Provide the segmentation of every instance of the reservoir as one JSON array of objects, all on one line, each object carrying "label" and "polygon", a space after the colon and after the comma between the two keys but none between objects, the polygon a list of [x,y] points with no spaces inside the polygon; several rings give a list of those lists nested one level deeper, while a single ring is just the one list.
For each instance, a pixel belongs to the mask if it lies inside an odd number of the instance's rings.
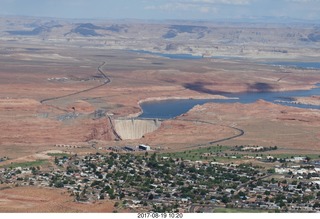
[{"label": "reservoir", "polygon": [[138,118],[153,118],[168,119],[173,118],[187,112],[196,105],[201,105],[205,103],[211,102],[218,103],[234,103],[238,102],[244,104],[253,103],[261,99],[266,101],[288,106],[292,106],[301,108],[316,109],[320,110],[320,106],[313,105],[295,104],[290,103],[286,102],[276,102],[279,101],[288,101],[292,100],[292,97],[303,97],[315,95],[320,95],[320,88],[318,83],[318,87],[310,90],[291,91],[285,92],[249,92],[243,93],[229,94],[223,95],[232,98],[239,98],[237,99],[195,99],[173,100],[153,101],[141,103],[141,107],[144,112]]},{"label": "reservoir", "polygon": [[320,62],[270,62],[268,63],[269,62],[263,64],[269,64],[277,66],[294,67],[294,68],[309,69],[320,69]]},{"label": "reservoir", "polygon": [[[289,67],[305,69],[320,69],[320,62],[305,62],[291,61],[293,62],[285,61],[274,61],[272,62],[263,62],[260,64]],[[173,54],[161,53],[153,52],[142,50],[131,50],[131,52],[135,52],[137,53],[154,55],[168,58],[172,59],[183,60],[197,59],[201,59],[204,57],[200,56],[196,56],[189,54]],[[223,56],[213,56],[210,58],[221,59],[241,60],[246,59],[241,57]]]},{"label": "reservoir", "polygon": [[[191,109],[196,105],[201,105],[205,103],[211,102],[218,103],[234,103],[238,102],[244,104],[253,103],[261,99],[270,102],[288,106],[292,106],[301,108],[316,109],[320,110],[320,106],[312,105],[297,104],[289,103],[293,97],[306,97],[314,95],[320,95],[320,82],[315,89],[307,90],[292,91],[282,92],[272,92],[268,91],[260,92],[249,92],[229,94],[223,94],[224,96],[235,99],[193,99],[173,100],[155,101],[145,102],[141,104],[143,112],[138,118],[151,118],[168,119],[173,118],[187,112]],[[310,69],[320,69],[320,62],[269,62],[267,63],[261,63],[264,64],[282,66],[299,68]],[[135,52],[156,55],[173,59],[201,59],[201,56],[194,56],[187,54],[168,54],[156,53],[145,51],[132,51]]]},{"label": "reservoir", "polygon": [[144,54],[154,55],[168,58],[173,59],[180,59],[185,60],[196,59],[200,59],[203,57],[201,56],[194,56],[190,54],[169,54],[163,53],[151,52],[143,50],[129,50],[132,52]]}]

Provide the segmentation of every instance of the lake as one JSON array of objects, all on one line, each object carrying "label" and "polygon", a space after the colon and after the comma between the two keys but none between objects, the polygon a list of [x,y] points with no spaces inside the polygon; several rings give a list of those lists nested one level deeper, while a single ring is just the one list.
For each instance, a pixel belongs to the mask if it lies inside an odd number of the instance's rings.
[{"label": "lake", "polygon": [[318,87],[310,90],[291,91],[285,92],[252,92],[233,94],[226,94],[227,97],[240,98],[238,99],[195,99],[173,100],[153,101],[141,103],[141,107],[144,112],[138,118],[151,118],[168,119],[173,118],[187,112],[191,109],[196,105],[201,105],[205,103],[211,102],[218,103],[235,103],[237,102],[245,104],[256,102],[260,99],[271,102],[283,105],[309,109],[316,109],[320,110],[320,106],[313,105],[295,104],[288,103],[284,102],[278,103],[277,100],[290,101],[294,97],[303,97],[315,95],[320,95],[320,84],[318,84]]},{"label": "lake", "polygon": [[[315,89],[307,90],[294,91],[282,92],[251,92],[232,94],[223,94],[227,97],[237,98],[239,99],[195,99],[173,100],[155,101],[145,102],[141,104],[143,112],[138,118],[151,118],[168,119],[173,118],[187,112],[196,105],[201,105],[205,103],[211,102],[220,103],[235,103],[237,102],[245,104],[251,103],[255,102],[260,99],[270,102],[276,103],[276,100],[289,101],[294,97],[305,97],[315,95],[320,95],[320,82]],[[263,64],[275,65],[310,69],[308,68],[316,69],[320,69],[320,63],[316,62],[268,62]],[[131,51],[134,52],[156,55],[173,59],[201,59],[201,56],[193,56],[189,54],[169,54],[157,53],[146,51],[141,50],[139,51]],[[292,106],[301,108],[318,109],[320,110],[320,106],[297,104],[293,104],[285,102],[277,102],[279,104],[288,106]],[[224,59],[227,57],[222,57],[220,58]]]},{"label": "lake", "polygon": [[277,66],[281,66],[297,68],[306,69],[320,69],[320,62],[267,62],[263,64],[269,64]]},{"label": "lake", "polygon": [[184,60],[197,59],[201,59],[204,57],[200,56],[194,56],[190,54],[171,54],[159,53],[153,52],[142,50],[129,50],[132,52],[146,54],[154,55],[168,58],[173,59],[180,59]]},{"label": "lake", "polygon": [[[320,69],[320,62],[296,62],[282,61],[278,62],[276,61],[274,62],[263,62],[260,64],[265,64],[269,65],[280,66],[290,67],[306,69]],[[197,59],[201,59],[204,57],[200,56],[196,56],[189,54],[173,54],[161,53],[153,52],[142,50],[129,50],[132,52],[145,54],[149,54],[168,58],[173,59],[180,59],[184,60]],[[241,60],[246,59],[247,58],[228,56],[213,56],[210,58],[221,59]]]}]

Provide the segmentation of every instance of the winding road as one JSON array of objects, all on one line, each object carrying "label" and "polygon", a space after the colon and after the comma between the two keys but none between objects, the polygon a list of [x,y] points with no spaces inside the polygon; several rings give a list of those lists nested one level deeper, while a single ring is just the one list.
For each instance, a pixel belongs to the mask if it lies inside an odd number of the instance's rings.
[{"label": "winding road", "polygon": [[[106,63],[107,62],[103,62],[97,69],[99,73],[104,79],[104,83],[87,89],[76,92],[69,94],[61,96],[44,99],[40,101],[40,103],[44,103],[47,102],[64,98],[79,94],[91,91],[97,89],[110,83],[111,83],[111,79],[106,75],[102,69],[102,68]],[[108,118],[110,122],[112,131],[114,135],[115,135],[118,140],[122,140],[121,138],[115,130],[115,128],[113,124],[112,120],[109,115]],[[61,110],[60,107],[59,109]]]},{"label": "winding road", "polygon": [[107,62],[103,62],[98,68],[99,73],[104,79],[104,83],[97,86],[93,87],[83,90],[73,93],[61,96],[49,98],[41,100],[40,99],[40,103],[44,103],[47,102],[64,98],[79,94],[94,90],[106,85],[110,83],[111,83],[111,79],[103,72],[102,68],[106,63]]},{"label": "winding road", "polygon": [[175,120],[185,121],[190,122],[197,122],[205,124],[216,125],[218,125],[229,128],[236,130],[236,131],[240,133],[229,137],[217,140],[208,142],[208,143],[193,145],[186,148],[189,148],[198,147],[207,145],[208,144],[213,144],[218,143],[229,140],[237,138],[244,135],[245,134],[244,130],[232,126],[219,124],[211,122],[199,120],[183,119],[176,118]]},{"label": "winding road", "polygon": [[[40,103],[45,103],[51,101],[60,99],[64,98],[83,93],[91,91],[97,89],[110,83],[111,83],[111,79],[106,75],[102,68],[106,63],[107,62],[104,62],[100,65],[99,65],[97,69],[99,73],[104,79],[104,83],[90,88],[79,91],[69,94],[56,97],[48,98],[41,100]],[[213,144],[233,139],[237,138],[241,136],[245,133],[242,129],[231,126],[218,124],[216,123],[205,121],[200,120],[196,120],[182,119],[176,118],[176,120],[178,120],[190,122],[197,122],[205,124],[218,125],[233,129],[239,132],[240,133],[229,137],[209,142],[204,144],[200,144],[189,146],[188,148],[203,146],[207,145],[208,144]],[[116,132],[112,122],[112,120],[108,115],[108,118],[111,124],[114,135],[116,136],[118,140],[121,140],[121,138]]]}]

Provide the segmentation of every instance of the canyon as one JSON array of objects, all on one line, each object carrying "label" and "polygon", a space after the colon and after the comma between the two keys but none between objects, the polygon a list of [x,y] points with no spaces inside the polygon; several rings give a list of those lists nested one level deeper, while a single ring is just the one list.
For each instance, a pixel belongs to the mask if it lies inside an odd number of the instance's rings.
[{"label": "canyon", "polygon": [[[318,41],[318,28],[309,24],[275,25],[243,24],[239,25],[204,22],[200,25],[190,22],[178,22],[150,23],[143,21],[127,24],[120,21],[111,22],[107,21],[76,22],[72,20],[56,20],[25,18],[6,18],[0,17],[1,30],[0,65],[1,78],[0,83],[0,117],[1,121],[0,152],[13,158],[51,149],[54,144],[74,144],[84,146],[77,152],[94,151],[93,145],[100,147],[143,143],[175,150],[199,144],[207,144],[212,141],[230,137],[239,132],[221,124],[216,125],[171,119],[163,121],[135,119],[142,113],[140,104],[150,100],[183,99],[222,99],[245,92],[274,92],[313,89],[320,80],[319,70],[266,64],[273,61],[294,61],[317,62],[320,45]],[[309,126],[304,121],[303,112],[295,114],[298,127]],[[161,56],[157,53],[175,55],[182,53],[197,56],[180,58]],[[296,143],[288,138],[282,145],[286,148],[296,148]],[[204,113],[198,120],[206,122],[213,111]],[[282,108],[290,116],[294,111],[291,106]],[[228,110],[239,104],[220,105]],[[253,111],[251,104],[243,104],[247,111]],[[223,142],[227,144],[235,144],[239,138]],[[315,133],[305,139],[316,139]],[[307,143],[301,147],[315,148]],[[265,126],[266,130],[273,129],[273,125]],[[272,110],[276,105],[264,105]],[[253,116],[249,120],[255,121],[257,117]],[[246,132],[244,127],[236,126]]]}]

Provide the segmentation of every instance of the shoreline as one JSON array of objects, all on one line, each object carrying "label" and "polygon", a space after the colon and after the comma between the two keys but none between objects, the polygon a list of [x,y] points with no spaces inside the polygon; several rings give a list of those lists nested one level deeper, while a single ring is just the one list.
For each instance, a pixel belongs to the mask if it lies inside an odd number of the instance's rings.
[{"label": "shoreline", "polygon": [[[200,95],[202,96],[182,97],[184,96],[156,97],[150,97],[143,99],[139,100],[137,103],[140,110],[139,112],[135,113],[131,113],[125,116],[119,117],[117,118],[129,119],[138,118],[143,112],[141,105],[142,104],[146,102],[153,102],[169,100],[181,100],[196,99],[194,100],[201,99],[208,99],[212,100],[217,99],[240,99],[237,97],[228,97],[221,95]],[[294,88],[296,89],[288,88],[276,89],[270,92],[280,92],[301,91],[305,91],[320,88],[319,83],[316,83],[311,85],[306,85],[306,87]],[[235,92],[234,95],[240,94],[243,92]],[[248,91],[244,92],[242,93],[247,93]],[[255,93],[257,92],[253,92],[251,93]]]},{"label": "shoreline", "polygon": [[[136,113],[132,113],[122,118],[125,118],[129,119],[138,118],[142,113],[143,115],[143,110],[141,106],[141,104],[148,102],[155,102],[169,100],[185,100],[192,99],[196,100],[205,99],[215,100],[222,99],[226,100],[227,99],[231,100],[240,99],[237,97],[228,97],[220,95],[202,95],[204,96],[186,97],[177,96],[167,97],[151,97],[140,100],[137,102],[139,107],[140,111]],[[310,85],[309,89],[288,89],[273,91],[274,92],[281,92],[300,91],[307,90],[318,89],[319,88],[318,84],[313,84],[315,85]],[[238,93],[234,93],[235,95]]]},{"label": "shoreline", "polygon": [[168,97],[151,97],[140,100],[137,102],[140,110],[140,112],[130,114],[122,118],[125,118],[130,119],[139,117],[142,113],[143,115],[143,110],[141,106],[141,104],[145,103],[146,102],[153,102],[169,100],[179,100],[198,99],[211,99],[209,100],[218,99],[240,99],[236,97],[235,98],[227,97],[220,95],[205,95],[203,96],[185,97],[178,96]]},{"label": "shoreline", "polygon": [[306,105],[319,106],[320,108],[320,96],[314,95],[307,97],[294,97],[293,104],[302,104]]},{"label": "shoreline", "polygon": [[[194,59],[194,60],[201,59],[207,59],[232,60],[248,60],[268,62],[279,62],[279,60],[290,63],[291,62],[303,62],[307,63],[318,62],[317,56],[314,54],[309,54],[308,58],[298,53],[284,54],[270,53],[269,51],[265,51],[257,57],[255,52],[243,54],[237,53],[239,54],[232,54],[232,56],[230,52],[222,52],[224,51],[219,52],[215,51],[215,55],[206,54],[206,52],[201,50],[190,52],[182,49],[173,51],[169,51],[161,49],[157,50],[151,48],[143,50],[135,49],[125,50],[134,53],[139,53],[154,56],[171,59],[175,59],[175,58],[183,60]],[[277,66],[281,66],[286,68],[290,68],[306,70],[319,70],[320,68],[316,67],[297,67],[290,65],[274,65],[270,63],[270,65]]]}]

